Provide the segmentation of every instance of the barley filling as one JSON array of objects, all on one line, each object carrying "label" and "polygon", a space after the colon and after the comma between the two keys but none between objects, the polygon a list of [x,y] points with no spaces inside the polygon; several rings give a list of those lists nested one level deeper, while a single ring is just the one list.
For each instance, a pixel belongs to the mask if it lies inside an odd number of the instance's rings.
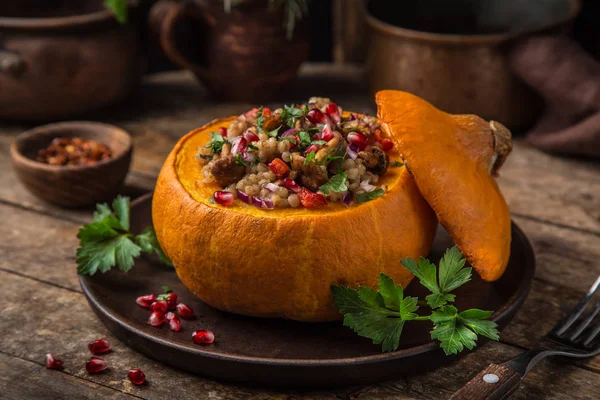
[{"label": "barley filling", "polygon": [[[202,167],[203,183],[217,183],[223,190],[215,192],[213,198],[216,203],[227,206],[234,204],[236,199],[263,209],[298,207],[312,208],[325,206],[330,202],[341,202],[346,205],[368,201],[384,195],[387,189],[384,185],[377,186],[380,176],[385,174],[390,164],[387,152],[393,148],[393,142],[385,137],[376,118],[368,115],[360,116],[354,113],[344,118],[342,108],[327,98],[312,97],[306,104],[287,106],[272,111],[265,107],[255,108],[241,115],[227,127],[211,133],[211,141],[198,149],[197,159]],[[400,162],[393,162],[390,166],[401,166]]]}]

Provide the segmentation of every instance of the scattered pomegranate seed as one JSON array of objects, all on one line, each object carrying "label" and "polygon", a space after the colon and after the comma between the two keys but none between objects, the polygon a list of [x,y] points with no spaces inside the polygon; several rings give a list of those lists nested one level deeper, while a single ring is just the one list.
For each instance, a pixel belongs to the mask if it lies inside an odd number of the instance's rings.
[{"label": "scattered pomegranate seed", "polygon": [[334,103],[331,103],[326,106],[325,112],[332,118],[335,123],[339,123],[341,121],[341,117],[338,106]]},{"label": "scattered pomegranate seed", "polygon": [[129,379],[132,383],[136,385],[140,385],[144,384],[146,379],[144,374],[142,370],[138,368],[134,368],[129,370],[127,375]]},{"label": "scattered pomegranate seed", "polygon": [[98,339],[88,344],[88,349],[94,354],[100,354],[105,353],[111,350],[111,347],[109,343],[106,339]]},{"label": "scattered pomegranate seed", "polygon": [[218,128],[218,133],[224,138],[226,138],[228,133],[227,128],[223,127],[219,127],[221,128]]},{"label": "scattered pomegranate seed", "polygon": [[179,316],[172,312],[168,312],[165,317],[169,324],[171,330],[177,332],[181,330],[181,321],[179,317]]},{"label": "scattered pomegranate seed", "polygon": [[104,359],[97,357],[92,357],[86,362],[85,367],[88,373],[97,373],[107,369],[108,365],[106,361]]},{"label": "scattered pomegranate seed", "polygon": [[172,292],[167,295],[166,302],[169,310],[174,310],[176,307],[178,303],[178,296],[174,293]]},{"label": "scattered pomegranate seed", "polygon": [[294,180],[290,178],[287,178],[283,180],[283,185],[288,189],[294,192],[295,193],[299,193],[301,189],[301,188]]},{"label": "scattered pomegranate seed", "polygon": [[334,138],[334,136],[333,131],[329,125],[324,125],[320,137],[320,139],[328,142],[329,141]]},{"label": "scattered pomegranate seed", "polygon": [[185,319],[189,319],[194,318],[194,313],[192,309],[188,306],[182,303],[179,303],[176,308],[180,316]]},{"label": "scattered pomegranate seed", "polygon": [[161,325],[165,322],[165,316],[164,312],[154,311],[156,312],[152,312],[152,313],[147,321],[149,325],[157,327]]},{"label": "scattered pomegranate seed", "polygon": [[247,140],[248,142],[252,142],[259,141],[259,139],[258,135],[253,132],[249,130],[246,130],[243,134],[243,138]]},{"label": "scattered pomegranate seed", "polygon": [[387,151],[391,150],[394,146],[393,142],[389,139],[382,139],[381,143],[384,151]]},{"label": "scattered pomegranate seed", "polygon": [[150,310],[154,312],[159,312],[164,313],[167,311],[168,307],[168,305],[166,301],[160,300],[159,301],[155,301],[150,307]]},{"label": "scattered pomegranate seed", "polygon": [[354,144],[358,146],[360,150],[363,150],[367,145],[368,141],[366,136],[360,133],[356,132],[350,132],[347,137],[348,142]]},{"label": "scattered pomegranate seed", "polygon": [[136,303],[141,306],[148,308],[150,307],[152,303],[156,301],[156,295],[154,294],[149,294],[147,295],[141,296],[136,299]]},{"label": "scattered pomegranate seed", "polygon": [[233,194],[229,192],[225,191],[216,191],[214,194],[214,198],[217,203],[224,206],[228,206],[232,204],[233,203],[235,199]]},{"label": "scattered pomegranate seed", "polygon": [[46,356],[46,367],[49,369],[61,369],[63,365],[63,361],[60,360],[54,357],[51,353],[47,353]]},{"label": "scattered pomegranate seed", "polygon": [[195,331],[192,336],[192,338],[195,343],[204,345],[213,343],[215,338],[214,334],[212,331],[208,330],[198,330],[200,331]]},{"label": "scattered pomegranate seed", "polygon": [[320,110],[315,108],[311,110],[307,113],[307,117],[310,122],[314,124],[323,124],[327,122],[326,116]]}]

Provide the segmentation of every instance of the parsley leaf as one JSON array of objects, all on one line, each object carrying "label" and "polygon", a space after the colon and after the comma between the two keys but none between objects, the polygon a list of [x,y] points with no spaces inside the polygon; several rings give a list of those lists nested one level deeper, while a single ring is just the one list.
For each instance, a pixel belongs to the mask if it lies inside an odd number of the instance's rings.
[{"label": "parsley leaf", "polygon": [[404,163],[403,163],[399,161],[394,161],[389,164],[392,167],[400,167],[404,166]]},{"label": "parsley leaf", "polygon": [[447,355],[456,354],[461,351],[474,348],[479,334],[494,340],[499,340],[497,324],[489,319],[493,312],[476,309],[471,309],[461,312],[454,306],[446,303],[454,300],[455,296],[443,291],[449,288],[454,289],[470,279],[470,268],[464,268],[465,262],[457,248],[447,249],[437,272],[436,266],[424,258],[420,258],[418,264],[410,258],[402,261],[402,264],[412,272],[423,286],[433,293],[425,298],[432,309],[431,315],[416,315],[418,301],[416,297],[404,297],[402,287],[396,285],[390,277],[382,273],[379,278],[379,293],[370,288],[360,287],[356,290],[341,286],[332,286],[334,304],[344,316],[344,324],[360,335],[372,339],[375,344],[382,344],[382,351],[392,351],[398,348],[403,326],[406,321],[415,320],[430,320],[433,324],[433,328],[430,332],[432,339],[439,341],[440,346]]},{"label": "parsley leaf", "polygon": [[308,113],[307,107],[298,108],[294,105],[290,106],[284,105],[281,115],[282,121],[290,128],[294,127],[296,121]]},{"label": "parsley leaf", "polygon": [[260,149],[251,143],[247,143],[247,148],[251,149],[252,150],[257,151]]},{"label": "parsley leaf", "polygon": [[311,143],[311,139],[310,134],[304,131],[301,131],[297,133],[300,141],[300,146],[304,148],[309,146]]},{"label": "parsley leaf", "polygon": [[313,149],[306,157],[303,165],[307,165],[307,164],[315,159],[316,153]]},{"label": "parsley leaf", "polygon": [[119,23],[123,24],[127,22],[128,17],[128,13],[127,0],[104,0],[104,6],[112,12]]},{"label": "parsley leaf", "polygon": [[265,133],[271,137],[277,137],[280,129],[281,129],[283,125],[280,125],[279,127],[270,131],[264,131]]},{"label": "parsley leaf", "polygon": [[220,133],[214,132],[210,132],[211,142],[207,143],[205,147],[210,148],[213,153],[220,153],[224,144],[229,142],[223,138],[223,137]]},{"label": "parsley leaf", "polygon": [[342,192],[346,192],[348,190],[347,181],[347,174],[343,172],[335,175],[327,182],[318,188],[325,194],[329,194],[330,191],[338,193]]},{"label": "parsley leaf", "polygon": [[258,110],[256,122],[257,124],[257,129],[258,133],[262,132],[263,131],[264,121],[264,115],[263,117],[264,107],[262,106],[260,106],[259,110]]},{"label": "parsley leaf", "polygon": [[355,196],[356,200],[357,203],[361,203],[373,200],[377,198],[382,197],[385,193],[385,192],[381,187],[370,192],[366,192],[364,193],[358,194]]},{"label": "parsley leaf", "polygon": [[79,247],[76,252],[77,270],[79,274],[94,275],[97,271],[104,273],[116,266],[122,271],[127,272],[133,267],[134,259],[138,257],[142,251],[149,252],[153,251],[157,252],[163,261],[170,265],[170,261],[162,251],[152,228],[148,228],[141,235],[135,236],[129,232],[130,224],[130,199],[122,196],[117,196],[113,202],[113,211],[105,204],[98,204],[94,213],[93,222],[82,226],[77,235],[79,242]]},{"label": "parsley leaf", "polygon": [[417,299],[413,297],[404,298],[403,290],[400,285],[396,286],[392,279],[384,274],[380,274],[379,283],[379,293],[373,289],[366,287],[361,287],[357,290],[342,286],[331,286],[335,305],[344,315],[344,325],[351,328],[361,336],[372,339],[374,344],[382,344],[383,351],[395,351],[399,346],[401,333],[405,322],[416,318]]}]

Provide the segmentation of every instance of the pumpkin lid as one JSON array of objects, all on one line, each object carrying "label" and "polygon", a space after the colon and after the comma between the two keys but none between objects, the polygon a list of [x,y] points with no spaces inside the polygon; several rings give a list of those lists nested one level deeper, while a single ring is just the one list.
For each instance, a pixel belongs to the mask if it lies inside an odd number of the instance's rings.
[{"label": "pumpkin lid", "polygon": [[421,98],[405,92],[385,90],[375,94],[379,118],[388,134],[396,141],[400,154],[408,169],[413,175],[420,191],[465,257],[484,280],[493,281],[499,278],[505,270],[510,253],[511,229],[509,209],[494,178],[512,148],[511,131],[495,121],[488,122],[474,115],[453,115],[443,112]]}]

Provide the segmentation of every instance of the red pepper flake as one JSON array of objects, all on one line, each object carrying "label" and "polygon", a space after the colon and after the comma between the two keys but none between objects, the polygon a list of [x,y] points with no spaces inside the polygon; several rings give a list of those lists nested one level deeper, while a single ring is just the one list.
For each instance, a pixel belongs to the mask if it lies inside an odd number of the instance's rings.
[{"label": "red pepper flake", "polygon": [[297,194],[299,198],[302,205],[306,208],[314,208],[327,205],[327,201],[324,195],[319,193],[314,193],[309,190],[303,187],[300,192]]},{"label": "red pepper flake", "polygon": [[38,151],[36,161],[52,165],[91,165],[101,161],[112,157],[112,152],[110,148],[103,143],[92,140],[87,140],[77,137],[58,137],[53,139],[48,147]]},{"label": "red pepper flake", "polygon": [[280,179],[284,178],[289,174],[290,170],[288,166],[286,165],[284,161],[279,158],[275,158],[269,165],[269,167],[274,174]]}]

